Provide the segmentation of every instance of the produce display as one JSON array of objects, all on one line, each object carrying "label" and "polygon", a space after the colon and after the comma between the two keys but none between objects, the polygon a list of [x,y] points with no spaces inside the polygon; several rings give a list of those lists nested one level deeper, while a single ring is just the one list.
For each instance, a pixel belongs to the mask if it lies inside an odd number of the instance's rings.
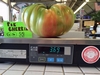
[{"label": "produce display", "polygon": [[23,11],[21,16],[22,20],[28,29],[29,30],[34,34],[35,34],[41,37],[55,37],[60,36],[64,34],[69,31],[72,27],[74,23],[74,14],[72,9],[66,5],[62,4],[55,4],[53,5],[49,8],[47,8],[44,4],[40,3],[37,3],[33,4],[27,7],[25,7]]}]

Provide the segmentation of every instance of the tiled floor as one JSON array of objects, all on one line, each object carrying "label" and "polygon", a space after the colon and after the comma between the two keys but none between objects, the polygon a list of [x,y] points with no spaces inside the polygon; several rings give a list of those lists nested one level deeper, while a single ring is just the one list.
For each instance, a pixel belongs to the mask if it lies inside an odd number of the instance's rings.
[{"label": "tiled floor", "polygon": [[33,64],[26,64],[12,63],[0,63],[0,75],[100,75],[100,67],[90,67],[76,66],[72,66],[58,65],[47,65]]}]

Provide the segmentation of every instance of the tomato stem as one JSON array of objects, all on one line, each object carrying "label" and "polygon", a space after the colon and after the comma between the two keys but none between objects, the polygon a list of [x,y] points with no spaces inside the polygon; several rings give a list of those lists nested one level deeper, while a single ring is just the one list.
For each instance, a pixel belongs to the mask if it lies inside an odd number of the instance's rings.
[{"label": "tomato stem", "polygon": [[50,6],[47,6],[47,9],[50,9]]}]

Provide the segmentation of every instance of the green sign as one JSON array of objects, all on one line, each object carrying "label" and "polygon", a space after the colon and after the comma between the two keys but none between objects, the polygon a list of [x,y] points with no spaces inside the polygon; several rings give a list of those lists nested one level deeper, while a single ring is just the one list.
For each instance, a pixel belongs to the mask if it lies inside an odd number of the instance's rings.
[{"label": "green sign", "polygon": [[23,22],[12,22],[4,21],[3,26],[4,24],[4,37],[9,38],[32,38],[33,34],[32,36],[32,32],[29,31],[25,26]]}]

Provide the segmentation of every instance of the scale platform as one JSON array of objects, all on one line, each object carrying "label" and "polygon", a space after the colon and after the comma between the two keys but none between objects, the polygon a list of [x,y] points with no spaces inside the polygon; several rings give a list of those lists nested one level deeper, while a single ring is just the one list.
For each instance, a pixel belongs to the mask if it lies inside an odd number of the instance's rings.
[{"label": "scale platform", "polygon": [[66,64],[75,65],[73,64],[78,65],[86,65],[84,64],[93,65],[100,65],[100,59],[99,61],[100,55],[100,39],[83,38],[34,38],[30,39],[26,38],[27,39],[15,38],[16,39],[12,38],[0,38],[0,62],[19,62],[36,63],[40,63],[57,64]]}]

